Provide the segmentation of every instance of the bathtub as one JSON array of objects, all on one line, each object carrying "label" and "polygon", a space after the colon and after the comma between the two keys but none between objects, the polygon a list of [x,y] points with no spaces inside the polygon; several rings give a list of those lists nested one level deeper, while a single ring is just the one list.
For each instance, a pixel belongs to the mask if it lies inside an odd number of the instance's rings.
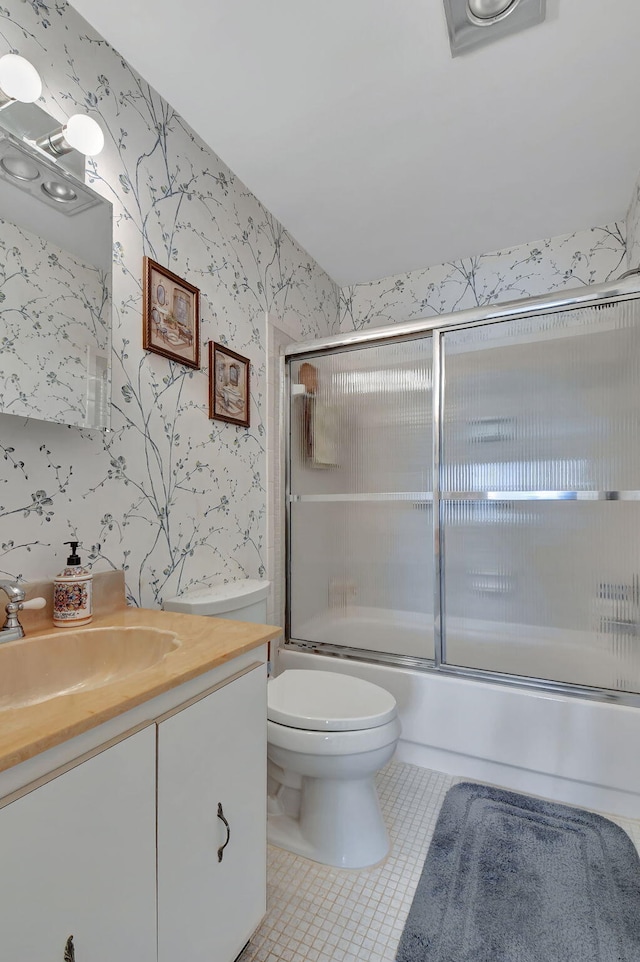
[{"label": "bathtub", "polygon": [[392,652],[421,658],[433,656],[433,616],[426,613],[350,605],[343,608],[332,609],[305,620],[298,619],[299,637],[327,644],[341,645],[356,649],[383,653]]},{"label": "bathtub", "polygon": [[[581,631],[456,617],[448,617],[447,622],[448,663],[482,670],[487,669],[515,675],[529,675],[531,664],[529,642],[534,643],[541,663],[548,668],[547,676],[561,682],[572,683],[576,681],[576,665],[580,666],[580,685],[599,688],[616,683],[618,688],[630,688],[630,679],[640,676],[640,645],[627,645],[624,659],[618,651],[613,678],[609,648],[617,642],[614,635],[600,635],[595,651],[589,642],[589,656],[585,659],[585,635]],[[330,609],[300,624],[298,638],[367,652],[388,653],[420,658],[434,658],[433,615],[429,613],[402,611],[352,605],[337,609]]]},{"label": "bathtub", "polygon": [[[480,680],[333,657],[284,647],[278,653],[277,672],[291,668],[319,669],[354,675],[380,685],[395,695],[403,728],[396,759],[420,766],[630,818],[640,818],[640,708]],[[350,646],[389,651],[385,617],[374,619],[369,610],[360,621],[354,616],[346,633]],[[318,639],[334,644],[340,641],[330,629],[330,618],[325,620],[326,634]],[[419,630],[420,645],[424,646],[425,631]],[[408,619],[407,630],[417,627]],[[483,642],[492,645],[491,634]],[[380,647],[386,634],[386,647]]]}]

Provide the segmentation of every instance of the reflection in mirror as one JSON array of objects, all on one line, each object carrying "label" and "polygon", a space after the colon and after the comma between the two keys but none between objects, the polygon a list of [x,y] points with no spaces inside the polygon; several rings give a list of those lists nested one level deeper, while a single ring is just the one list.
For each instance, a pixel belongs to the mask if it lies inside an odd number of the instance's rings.
[{"label": "reflection in mirror", "polygon": [[0,130],[0,341],[2,362],[0,366],[0,412],[83,427],[104,428],[109,427],[111,308],[112,212],[109,203],[36,149]]}]

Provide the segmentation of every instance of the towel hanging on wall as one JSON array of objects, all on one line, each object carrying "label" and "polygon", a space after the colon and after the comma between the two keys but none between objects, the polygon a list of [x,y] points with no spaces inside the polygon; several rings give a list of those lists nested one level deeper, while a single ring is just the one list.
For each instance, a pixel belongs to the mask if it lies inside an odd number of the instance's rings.
[{"label": "towel hanging on wall", "polygon": [[329,404],[318,398],[319,378],[317,368],[306,361],[301,365],[298,377],[300,382],[305,388],[305,394],[303,398],[302,423],[302,445],[305,462],[311,467],[324,469],[338,466],[339,409],[334,405]]}]

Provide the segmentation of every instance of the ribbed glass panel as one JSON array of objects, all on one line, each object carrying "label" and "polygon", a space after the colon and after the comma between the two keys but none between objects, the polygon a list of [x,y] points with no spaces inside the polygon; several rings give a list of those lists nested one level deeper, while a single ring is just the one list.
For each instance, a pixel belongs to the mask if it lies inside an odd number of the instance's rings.
[{"label": "ribbed glass panel", "polygon": [[447,664],[620,690],[640,691],[640,539],[628,533],[640,531],[640,501],[633,500],[640,488],[640,422],[637,386],[640,382],[640,337],[638,301],[446,333],[444,337],[445,390],[442,435],[442,520],[445,642]]},{"label": "ribbed glass panel", "polygon": [[640,506],[634,502],[580,502],[550,501],[493,503],[465,501],[444,503],[443,514],[446,535],[445,564],[446,610],[446,660],[448,664],[616,690],[640,691],[640,549],[638,539],[628,537],[629,530],[638,530]]},{"label": "ribbed glass panel", "polygon": [[433,588],[431,508],[415,502],[384,502],[380,503],[340,502],[318,503],[296,503],[292,504],[291,636],[297,640],[319,642],[374,652],[433,659]]},{"label": "ribbed glass panel", "polygon": [[291,362],[291,507],[290,604],[291,636],[299,640],[337,644],[358,649],[427,658],[433,658],[432,407],[431,337]]},{"label": "ribbed glass panel", "polygon": [[640,301],[630,301],[516,320],[448,333],[444,336],[446,389],[444,403],[442,492],[627,490],[640,488],[640,455],[637,396],[640,379]]}]

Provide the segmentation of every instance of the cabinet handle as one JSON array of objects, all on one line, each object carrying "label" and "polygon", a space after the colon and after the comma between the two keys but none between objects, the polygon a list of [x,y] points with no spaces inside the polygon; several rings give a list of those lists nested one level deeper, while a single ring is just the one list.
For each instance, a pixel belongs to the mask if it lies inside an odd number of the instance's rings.
[{"label": "cabinet handle", "polygon": [[219,847],[217,852],[218,858],[218,862],[222,862],[224,850],[228,844],[230,839],[230,827],[223,811],[222,804],[218,802],[217,817],[224,823],[227,832],[227,836],[224,844]]},{"label": "cabinet handle", "polygon": [[73,942],[73,935],[68,937],[65,946],[63,958],[63,962],[75,962],[75,950]]}]

